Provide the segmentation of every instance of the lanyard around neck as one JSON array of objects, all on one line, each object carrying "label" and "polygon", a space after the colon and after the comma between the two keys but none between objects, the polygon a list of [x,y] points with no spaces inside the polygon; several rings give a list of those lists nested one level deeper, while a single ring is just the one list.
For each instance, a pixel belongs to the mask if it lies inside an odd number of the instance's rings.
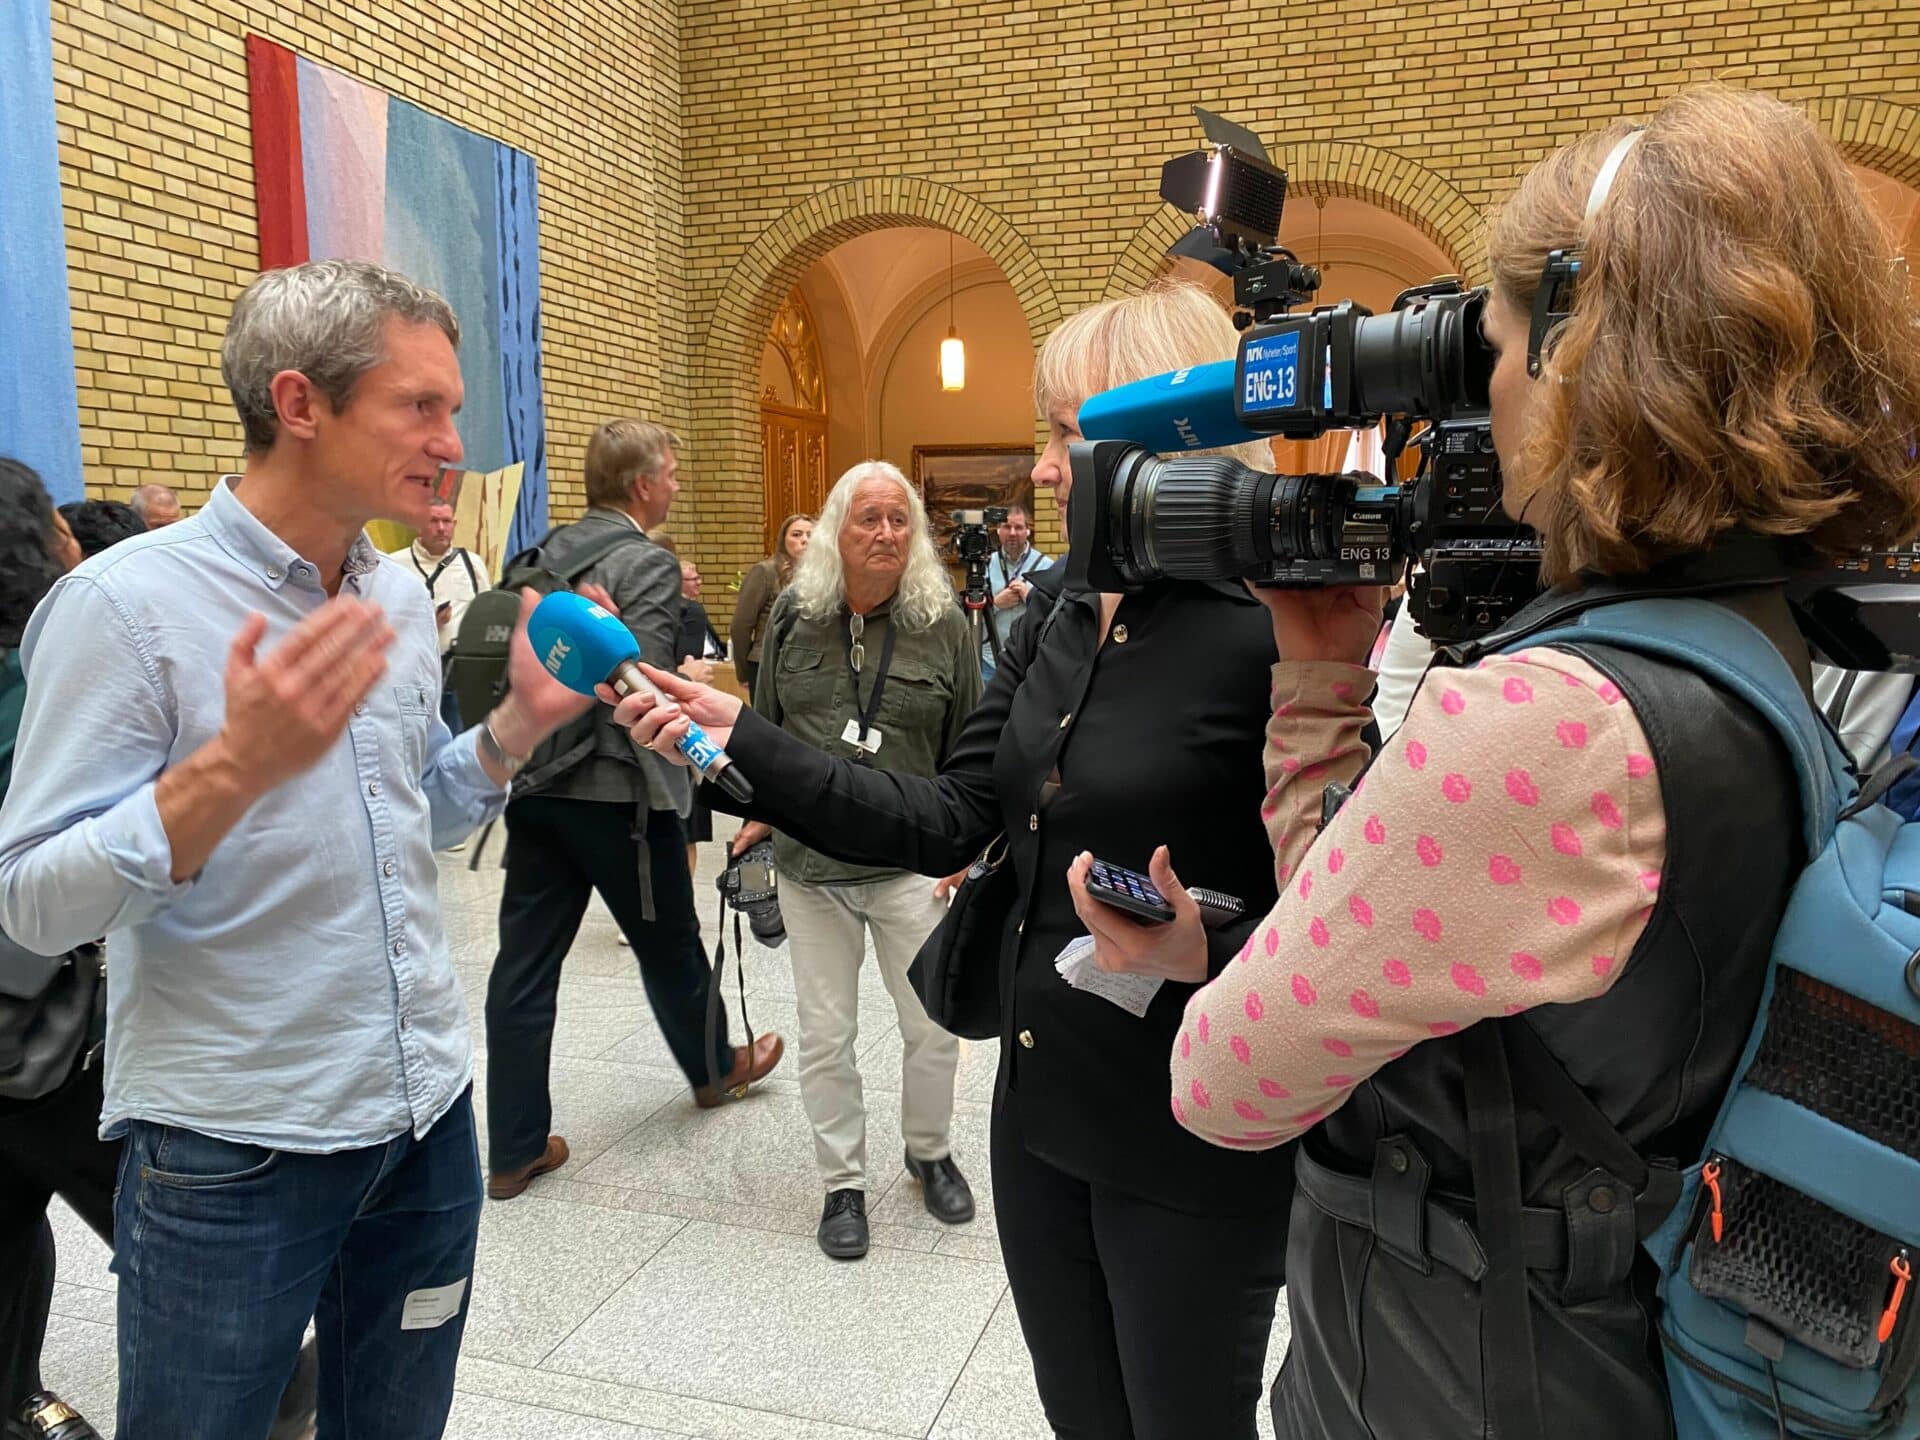
[{"label": "lanyard around neck", "polygon": [[849,672],[859,724],[859,742],[864,742],[871,728],[889,672],[898,628],[890,616],[871,693],[865,705],[861,705],[859,694],[859,674],[864,662],[864,647],[859,638],[865,627],[864,616],[850,614],[845,634]]}]

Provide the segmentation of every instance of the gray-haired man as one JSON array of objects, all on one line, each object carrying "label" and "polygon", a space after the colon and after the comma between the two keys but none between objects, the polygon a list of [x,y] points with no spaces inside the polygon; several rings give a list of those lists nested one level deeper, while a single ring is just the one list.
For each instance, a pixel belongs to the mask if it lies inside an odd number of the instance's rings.
[{"label": "gray-haired man", "polygon": [[156,482],[141,485],[135,489],[130,500],[131,506],[148,530],[157,530],[179,522],[184,517],[177,493],[169,486]]},{"label": "gray-haired man", "polygon": [[537,742],[585,706],[544,674],[520,630],[509,662],[513,696],[476,728],[454,737],[436,717],[440,662],[430,601],[418,580],[379,558],[362,532],[372,518],[424,525],[437,471],[460,460],[458,325],[443,299],[364,262],[326,261],[266,274],[239,297],[224,341],[223,370],[246,431],[246,469],[167,536],[138,536],[81,564],[40,605],[23,640],[26,710],[0,825],[0,928],[22,945],[50,954],[107,934],[110,981],[103,1136],[126,1135],[115,1215],[121,1435],[250,1440],[265,1434],[310,1317],[319,1321],[321,1434],[425,1440],[443,1431],[465,1317],[480,1202],[467,1013],[439,920],[434,853],[499,811],[510,776]]}]

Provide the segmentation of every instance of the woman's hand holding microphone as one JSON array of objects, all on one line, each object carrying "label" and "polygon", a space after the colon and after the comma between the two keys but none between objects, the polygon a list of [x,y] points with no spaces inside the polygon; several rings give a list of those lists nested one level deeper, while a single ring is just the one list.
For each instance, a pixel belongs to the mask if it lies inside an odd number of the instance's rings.
[{"label": "woman's hand holding microphone", "polygon": [[640,692],[621,698],[605,684],[596,687],[600,700],[615,707],[613,722],[628,729],[633,741],[677,764],[686,765],[688,760],[674,747],[686,734],[690,723],[698,723],[716,746],[724,749],[744,704],[738,697],[642,662],[640,668],[660,694]]}]

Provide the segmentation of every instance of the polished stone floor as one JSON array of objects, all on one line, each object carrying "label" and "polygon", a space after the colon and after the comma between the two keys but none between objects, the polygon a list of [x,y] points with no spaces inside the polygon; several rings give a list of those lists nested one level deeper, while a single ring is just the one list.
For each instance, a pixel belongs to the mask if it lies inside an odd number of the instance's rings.
[{"label": "polished stone floor", "polygon": [[[466,1440],[669,1440],[870,1440],[877,1435],[972,1440],[1044,1440],[1047,1435],[995,1238],[986,1154],[995,1046],[965,1043],[956,1104],[955,1154],[975,1184],[980,1217],[953,1229],[932,1220],[898,1167],[900,1035],[871,959],[863,975],[860,1062],[868,1100],[873,1251],[859,1264],[827,1261],[812,1239],[820,1204],[811,1140],[789,1059],[749,1100],[711,1112],[697,1111],[651,1017],[632,958],[596,900],[569,961],[562,984],[552,1077],[556,1128],[572,1145],[572,1162],[515,1201],[485,1206],[471,1310],[448,1435]],[[102,1244],[56,1205],[61,1264],[44,1365],[47,1380],[111,1437],[114,1385],[113,1281]],[[468,988],[482,1083],[486,1060],[478,1021],[495,940],[498,835],[478,873],[468,872],[465,855],[443,856],[443,900],[454,960]],[[748,935],[747,1011],[754,1028],[795,1036],[794,987],[785,952],[759,951]],[[712,945],[719,845],[703,846],[697,892]],[[1270,1379],[1287,1343],[1283,1312],[1267,1356]],[[738,1005],[730,960],[727,999]]]}]

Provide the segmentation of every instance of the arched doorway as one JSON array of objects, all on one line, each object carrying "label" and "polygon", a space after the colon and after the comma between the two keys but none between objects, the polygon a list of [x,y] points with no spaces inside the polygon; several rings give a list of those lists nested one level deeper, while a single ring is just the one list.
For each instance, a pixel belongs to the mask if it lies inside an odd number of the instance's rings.
[{"label": "arched doorway", "polygon": [[720,288],[696,356],[692,380],[691,448],[701,470],[691,527],[705,556],[712,555],[717,569],[745,568],[766,553],[757,549],[762,526],[742,527],[739,516],[758,512],[765,503],[759,422],[761,387],[757,354],[784,299],[814,263],[842,242],[871,232],[901,226],[939,226],[969,240],[994,262],[1017,297],[1032,348],[1058,323],[1062,312],[1052,284],[1027,242],[1004,217],[955,188],[918,178],[890,176],[853,181],[823,192],[794,207],[758,237]]}]

